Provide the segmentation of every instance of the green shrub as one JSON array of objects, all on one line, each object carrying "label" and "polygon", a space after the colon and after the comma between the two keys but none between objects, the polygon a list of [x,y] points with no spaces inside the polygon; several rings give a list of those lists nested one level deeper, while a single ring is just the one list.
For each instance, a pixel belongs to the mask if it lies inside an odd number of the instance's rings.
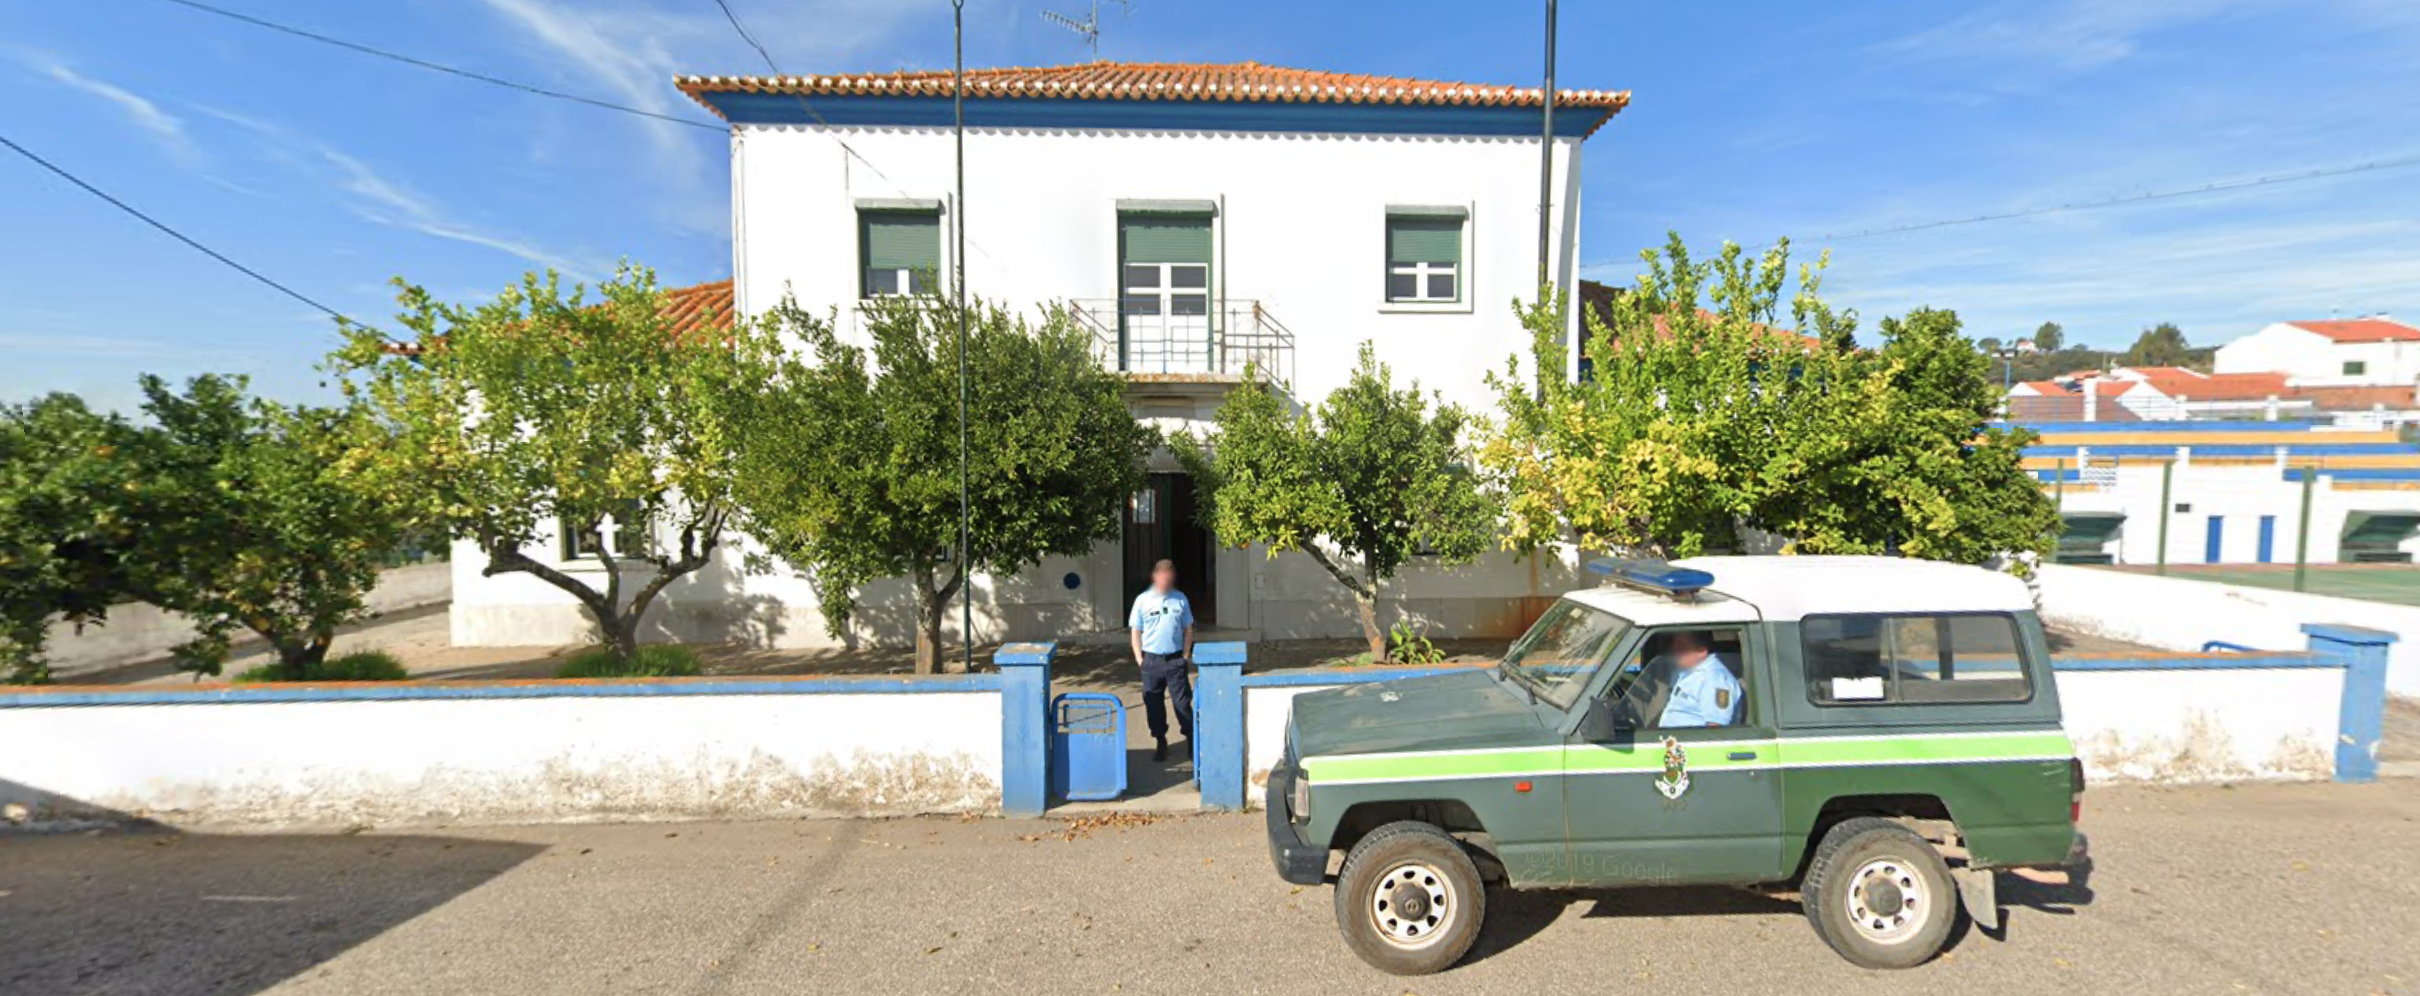
[{"label": "green shrub", "polygon": [[383,651],[361,651],[328,659],[317,665],[292,669],[280,664],[269,664],[247,670],[232,679],[236,683],[292,682],[297,681],[409,681],[409,676],[401,662],[391,654]]},{"label": "green shrub", "polygon": [[1425,636],[1425,628],[1416,628],[1407,622],[1397,622],[1390,630],[1390,656],[1396,664],[1427,665],[1443,662],[1448,656]]},{"label": "green shrub", "polygon": [[580,651],[567,660],[557,672],[557,678],[687,677],[701,674],[700,660],[695,652],[683,646],[670,644],[652,644],[638,647],[632,660],[626,663],[618,659],[610,648],[601,646]]}]

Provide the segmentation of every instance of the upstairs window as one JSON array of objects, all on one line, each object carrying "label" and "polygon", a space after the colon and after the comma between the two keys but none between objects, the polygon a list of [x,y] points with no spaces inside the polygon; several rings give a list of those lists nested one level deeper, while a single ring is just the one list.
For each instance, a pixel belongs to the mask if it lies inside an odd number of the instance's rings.
[{"label": "upstairs window", "polygon": [[1810,616],[1802,620],[1803,658],[1810,699],[1817,705],[1934,704],[2025,701],[2033,695],[2015,618],[2002,614],[1927,614]]},{"label": "upstairs window", "polygon": [[2345,361],[2342,365],[2342,374],[2348,376],[2357,376],[2366,374],[2366,361]]},{"label": "upstairs window", "polygon": [[1391,211],[1386,222],[1387,269],[1385,286],[1387,302],[1412,303],[1455,303],[1462,299],[1465,216],[1441,211],[1417,213]]},{"label": "upstairs window", "polygon": [[860,210],[860,257],[863,265],[861,294],[864,298],[931,293],[940,264],[940,224],[937,210]]}]

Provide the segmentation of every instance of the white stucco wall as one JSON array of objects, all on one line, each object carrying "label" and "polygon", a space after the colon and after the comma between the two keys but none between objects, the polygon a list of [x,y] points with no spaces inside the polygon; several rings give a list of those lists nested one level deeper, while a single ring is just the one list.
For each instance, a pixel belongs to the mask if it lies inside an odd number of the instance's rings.
[{"label": "white stucco wall", "polygon": [[2056,673],[2065,727],[2092,781],[2200,782],[2245,778],[2326,779],[2332,777],[2344,670],[2330,667],[2139,670],[2062,670]]},{"label": "white stucco wall", "polygon": [[[1400,384],[1416,381],[1472,408],[1492,408],[1482,377],[1529,344],[1508,303],[1535,293],[1538,146],[1535,139],[1211,132],[972,129],[967,142],[967,209],[944,207],[944,268],[952,245],[948,226],[966,221],[968,288],[1035,315],[1047,301],[1115,298],[1119,200],[1214,201],[1212,297],[1260,304],[1294,335],[1293,396],[1313,403],[1344,382],[1362,342],[1372,341]],[[950,201],[953,182],[950,132],[941,128],[839,128],[855,157],[817,128],[746,126],[734,137],[733,204],[736,293],[742,311],[763,311],[790,293],[812,314],[836,314],[845,335],[856,332],[859,200]],[[648,620],[647,639],[742,642],[775,648],[910,643],[914,611],[904,583],[876,584],[860,595],[860,621],[842,638],[828,636],[811,587],[788,570],[749,576],[738,548],[671,588]],[[975,580],[978,639],[1063,639],[1105,634],[1124,624],[1121,546],[1114,540],[1081,557],[1056,558],[1012,578]],[[1360,632],[1348,597],[1307,556],[1225,548],[1215,553],[1217,625],[1248,638],[1346,637]],[[1412,567],[1390,597],[1389,621],[1404,612],[1439,636],[1515,636],[1543,598],[1570,586],[1571,567],[1499,555],[1460,568]],[[593,641],[592,626],[571,597],[525,574],[483,578],[484,557],[458,544],[452,634],[456,645],[561,645]],[[1469,212],[1462,302],[1451,306],[1390,306],[1383,301],[1384,223],[1389,206],[1458,206]],[[1575,266],[1580,139],[1558,139],[1555,234],[1558,278],[1570,287]],[[1136,395],[1136,413],[1169,432],[1203,427],[1216,398]],[[551,561],[551,537],[530,551]],[[1153,469],[1176,470],[1163,453]]]},{"label": "white stucco wall", "polygon": [[[2218,373],[2283,371],[2296,386],[2357,386],[2412,385],[2420,381],[2420,343],[2404,342],[2341,343],[2287,323],[2276,323],[2222,346],[2216,351],[2213,370]],[[2343,368],[2348,361],[2366,364],[2359,374],[2347,374]]]},{"label": "white stucco wall", "polygon": [[0,708],[0,804],[24,803],[41,819],[64,820],[106,811],[183,825],[310,826],[988,812],[998,808],[1003,734],[998,691],[914,693],[600,696],[22,707]]},{"label": "white stucco wall", "polygon": [[[104,623],[79,627],[62,621],[49,626],[46,654],[56,676],[65,678],[167,657],[172,647],[195,637],[195,628],[187,618],[140,602],[112,606]],[[375,614],[394,613],[443,604],[451,597],[453,565],[437,563],[392,568],[380,573],[378,582],[365,598],[366,608]],[[248,631],[237,630],[239,648],[250,638]]]},{"label": "white stucco wall", "polygon": [[2040,567],[2041,614],[2047,626],[2170,650],[2198,650],[2206,641],[2221,641],[2265,649],[2298,650],[2307,646],[2300,626],[2306,623],[2344,624],[2398,633],[2403,639],[2390,647],[2387,685],[2391,694],[2420,696],[2420,607],[2407,606],[2064,565]]},{"label": "white stucco wall", "polygon": [[[1215,201],[1213,297],[1261,303],[1296,336],[1296,396],[1316,401],[1344,382],[1362,341],[1373,341],[1400,380],[1418,380],[1456,403],[1486,404],[1482,376],[1528,345],[1508,302],[1535,294],[1539,154],[1536,139],[1384,135],[1018,129],[972,129],[966,143],[967,210],[945,210],[944,253],[950,251],[947,226],[964,217],[969,291],[1036,313],[1045,301],[1116,298],[1118,200]],[[857,204],[860,199],[949,200],[954,182],[950,131],[924,128],[839,128],[857,159],[817,128],[746,126],[737,131],[733,182],[738,306],[760,312],[790,293],[816,315],[837,309],[850,327],[857,295]],[[1389,205],[1458,206],[1469,211],[1466,285],[1459,306],[1390,306],[1383,301],[1385,216]],[[1556,265],[1567,288],[1575,255],[1580,139],[1557,141]]]}]

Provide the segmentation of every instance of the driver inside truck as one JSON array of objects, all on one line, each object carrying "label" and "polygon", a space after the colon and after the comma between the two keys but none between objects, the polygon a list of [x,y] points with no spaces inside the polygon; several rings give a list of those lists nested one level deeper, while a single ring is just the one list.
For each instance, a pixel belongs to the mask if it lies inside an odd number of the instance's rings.
[{"label": "driver inside truck", "polygon": [[1673,669],[1671,693],[1656,725],[1661,728],[1692,727],[1715,727],[1736,725],[1743,706],[1741,685],[1728,666],[1713,652],[1711,636],[1704,631],[1686,630],[1671,634],[1667,657]]}]

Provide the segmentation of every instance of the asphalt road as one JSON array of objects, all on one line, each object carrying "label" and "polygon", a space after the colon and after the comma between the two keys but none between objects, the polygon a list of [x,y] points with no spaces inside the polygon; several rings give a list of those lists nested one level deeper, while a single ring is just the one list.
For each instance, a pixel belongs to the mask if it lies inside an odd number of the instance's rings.
[{"label": "asphalt road", "polygon": [[296,993],[392,994],[1195,993],[1418,994],[1586,992],[1803,996],[1994,991],[2125,993],[2420,993],[2420,782],[2399,779],[2372,786],[2293,785],[2173,790],[2102,788],[2086,802],[2099,866],[2087,889],[2051,889],[2003,879],[2010,920],[2001,939],[1968,931],[1942,960],[1910,972],[1874,973],[1850,967],[1816,941],[1794,904],[1730,889],[1669,889],[1569,894],[1494,893],[1487,936],[1460,968],[1408,981],[1364,968],[1335,937],[1328,889],[1286,886],[1267,867],[1256,816],[1197,816],[1071,832],[1063,821],[934,820],[490,828],[326,836],[221,836],[159,832],[0,838],[0,993],[22,996]]}]

